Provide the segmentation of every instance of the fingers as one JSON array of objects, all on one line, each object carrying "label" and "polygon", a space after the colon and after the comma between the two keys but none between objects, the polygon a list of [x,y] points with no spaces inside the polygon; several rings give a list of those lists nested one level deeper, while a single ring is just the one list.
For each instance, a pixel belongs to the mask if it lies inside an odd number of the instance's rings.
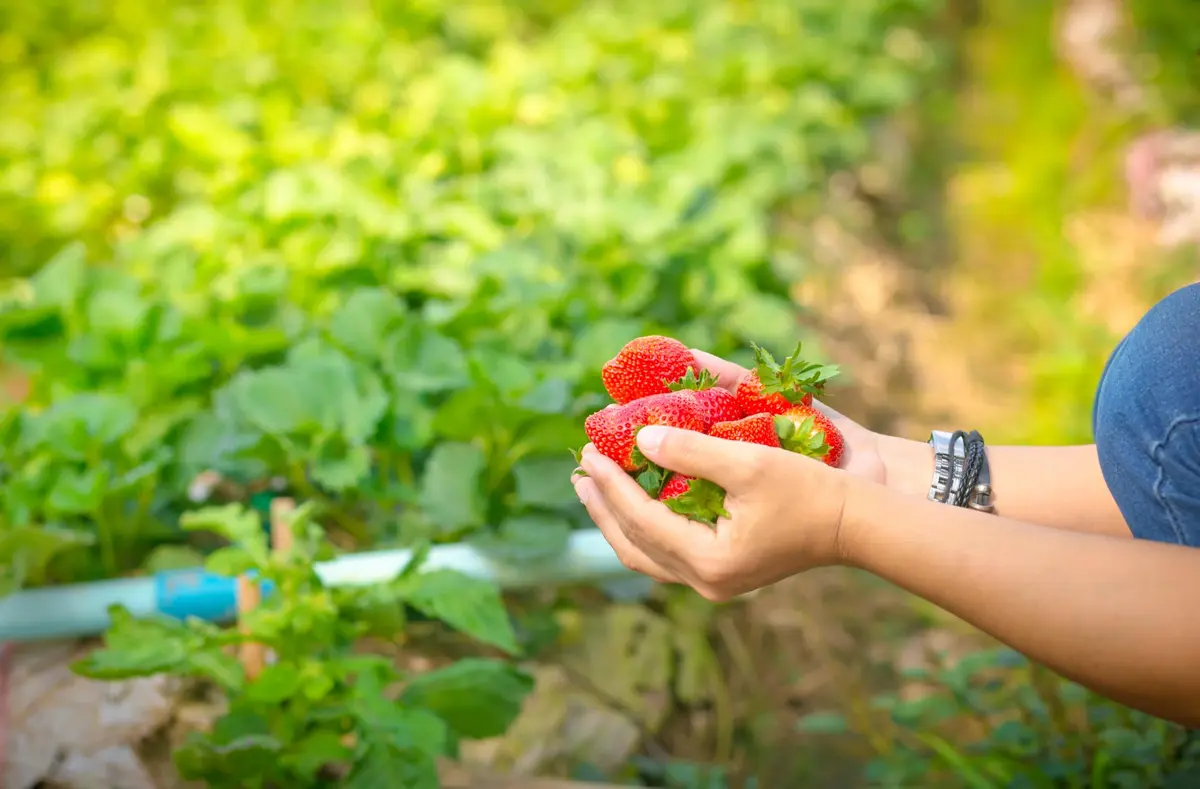
[{"label": "fingers", "polygon": [[748,371],[739,365],[701,350],[691,349],[694,356],[701,366],[717,377],[717,385],[732,392],[736,389],[737,385]]},{"label": "fingers", "polygon": [[652,560],[642,551],[631,543],[593,480],[589,478],[579,478],[575,483],[576,492],[592,519],[623,564],[629,569],[665,583],[678,583],[679,579]]},{"label": "fingers", "polygon": [[765,462],[769,462],[772,449],[755,444],[712,437],[698,432],[658,426],[646,426],[639,431],[637,437],[638,447],[647,458],[663,467],[686,475],[710,480],[728,491],[738,492],[755,479]]},{"label": "fingers", "polygon": [[716,532],[707,526],[674,513],[663,504],[649,497],[638,483],[607,458],[592,450],[583,453],[582,465],[597,490],[606,510],[614,517],[618,528],[628,543],[665,571],[680,579],[685,577],[688,569],[703,557],[716,540]]}]

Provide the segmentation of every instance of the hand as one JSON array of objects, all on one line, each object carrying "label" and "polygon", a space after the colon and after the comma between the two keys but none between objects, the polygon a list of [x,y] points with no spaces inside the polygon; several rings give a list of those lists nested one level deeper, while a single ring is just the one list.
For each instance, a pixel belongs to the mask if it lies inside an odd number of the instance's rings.
[{"label": "hand", "polygon": [[711,437],[697,432],[648,425],[638,433],[638,446],[648,459],[668,469],[716,483],[725,489],[728,518],[720,518],[714,528],[675,514],[662,503],[650,498],[633,478],[589,444],[582,453],[581,466],[588,476],[574,478],[575,489],[590,515],[626,567],[664,582],[688,584],[709,600],[723,601],[810,568],[841,562],[839,532],[849,475],[817,460],[775,448]]},{"label": "hand", "polygon": [[[851,474],[870,481],[882,484],[886,482],[886,467],[880,452],[880,436],[865,428],[821,402],[814,400],[814,406],[824,413],[844,435],[845,447],[840,467]],[[738,383],[748,371],[739,365],[703,351],[693,349],[693,353],[699,363],[717,377],[717,384],[731,392],[735,390]]]}]

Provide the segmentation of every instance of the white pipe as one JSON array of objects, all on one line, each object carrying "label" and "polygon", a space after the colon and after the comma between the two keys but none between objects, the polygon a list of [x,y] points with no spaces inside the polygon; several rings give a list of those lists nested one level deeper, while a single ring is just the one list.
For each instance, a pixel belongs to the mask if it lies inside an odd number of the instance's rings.
[{"label": "white pipe", "polygon": [[[109,627],[108,607],[119,603],[139,618],[161,614],[178,618],[197,617],[211,621],[228,621],[236,613],[235,580],[191,569],[160,573],[153,576],[26,590],[0,599],[0,641],[23,641],[96,635]],[[564,552],[548,560],[516,566],[499,562],[468,544],[434,545],[422,566],[422,570],[450,569],[512,589],[564,583],[596,583],[624,581],[631,577],[597,529],[573,531]],[[410,550],[389,550],[346,555],[316,566],[317,575],[329,586],[357,586],[389,581],[412,559]]]}]

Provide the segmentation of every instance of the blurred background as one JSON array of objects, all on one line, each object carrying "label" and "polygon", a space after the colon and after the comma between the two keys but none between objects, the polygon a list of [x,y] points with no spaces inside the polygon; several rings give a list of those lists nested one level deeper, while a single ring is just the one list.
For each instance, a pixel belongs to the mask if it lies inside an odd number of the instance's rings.
[{"label": "blurred background", "polygon": [[[1152,302],[1200,274],[1200,10],[1192,0],[656,0],[177,1],[51,0],[0,5],[0,334],[5,370],[0,592],[199,565],[204,547],[174,526],[198,494],[248,502],[273,490],[320,502],[332,540],[347,550],[468,541],[517,563],[554,556],[587,521],[566,484],[585,415],[604,403],[598,370],[631,337],[658,332],[742,361],[751,340],[786,353],[799,337],[845,371],[828,400],[870,428],[923,440],[931,428],[978,428],[991,443],[1089,443],[1092,393],[1110,348]],[[1128,787],[1200,786],[1185,733],[1089,695],[922,602],[853,572],[827,569],[716,607],[681,589],[612,590],[570,585],[513,595],[509,601],[537,686],[505,736],[462,745],[464,761],[490,769],[680,789],[813,786]],[[169,786],[158,730],[200,725],[172,699],[122,747]],[[386,647],[416,667],[452,659],[465,647],[436,635]]]}]

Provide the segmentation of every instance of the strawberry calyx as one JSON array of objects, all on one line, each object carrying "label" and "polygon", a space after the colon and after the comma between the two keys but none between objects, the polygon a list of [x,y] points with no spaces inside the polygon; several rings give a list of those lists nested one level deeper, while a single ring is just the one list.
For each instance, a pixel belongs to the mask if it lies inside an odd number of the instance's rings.
[{"label": "strawberry calyx", "polygon": [[577,467],[572,472],[571,477],[586,477],[589,475],[581,468],[582,456],[582,449],[569,448],[569,451],[574,459]]},{"label": "strawberry calyx", "polygon": [[825,457],[831,450],[826,441],[825,431],[817,426],[814,417],[810,415],[797,422],[784,415],[776,415],[773,420],[776,434],[783,449],[817,459]]},{"label": "strawberry calyx", "polygon": [[689,483],[687,491],[677,496],[663,500],[664,504],[675,513],[710,526],[714,526],[720,517],[731,517],[724,505],[725,499],[725,490],[709,480],[695,479]]},{"label": "strawberry calyx", "polygon": [[822,395],[825,383],[840,373],[838,365],[823,365],[805,361],[802,357],[802,342],[798,342],[795,351],[785,359],[782,364],[778,363],[770,352],[756,344],[751,343],[755,356],[755,371],[761,384],[763,395],[780,394],[792,404],[802,404],[808,395]]},{"label": "strawberry calyx", "polygon": [[694,368],[689,367],[685,375],[676,381],[668,382],[667,387],[672,391],[688,390],[701,391],[715,387],[719,376],[713,375],[708,369],[702,369],[697,377]]},{"label": "strawberry calyx", "polygon": [[670,474],[668,470],[650,461],[641,451],[637,444],[637,435],[646,426],[639,426],[634,434],[634,446],[630,453],[631,463],[638,468],[635,478],[639,485],[651,497],[657,497]]}]

